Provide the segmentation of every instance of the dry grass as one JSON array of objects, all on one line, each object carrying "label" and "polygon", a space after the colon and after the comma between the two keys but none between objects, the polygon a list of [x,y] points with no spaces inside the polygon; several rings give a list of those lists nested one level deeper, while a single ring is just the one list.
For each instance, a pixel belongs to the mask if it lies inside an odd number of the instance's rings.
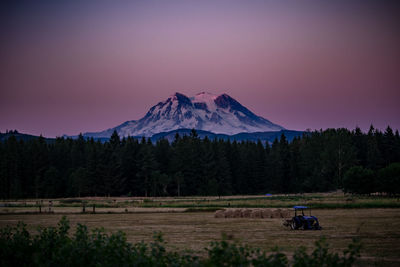
[{"label": "dry grass", "polygon": [[[154,231],[162,231],[167,242],[167,247],[176,250],[191,250],[199,254],[205,253],[203,248],[211,241],[221,239],[221,233],[233,235],[235,239],[242,243],[268,250],[277,246],[290,255],[298,246],[313,247],[313,243],[322,236],[326,236],[329,243],[334,250],[341,251],[349,244],[354,237],[361,238],[363,245],[362,264],[373,265],[400,266],[400,214],[399,209],[337,209],[335,210],[314,210],[313,214],[319,217],[323,231],[292,231],[282,226],[282,219],[238,218],[214,218],[214,213],[209,212],[179,213],[157,213],[139,213],[117,214],[71,214],[67,216],[73,227],[78,223],[86,224],[89,228],[102,227],[111,232],[121,230],[125,232],[129,242],[150,241]],[[58,214],[9,214],[0,216],[0,227],[7,225],[16,225],[18,221],[24,221],[33,232],[39,226],[55,226],[60,219],[62,215]]]},{"label": "dry grass", "polygon": [[[184,212],[188,209],[185,208],[153,208],[131,207],[125,207],[127,208],[119,207],[96,207],[95,212],[100,214],[109,213],[156,213],[154,212],[161,213]],[[4,208],[0,208],[0,214],[36,214],[40,215],[38,207],[10,207]],[[51,208],[52,213],[57,214],[62,214],[66,215],[71,214],[77,214],[82,213],[82,207],[56,207]],[[48,207],[42,207],[41,214],[48,214]],[[89,206],[87,206],[85,211],[88,213],[92,213],[93,209]]]},{"label": "dry grass", "polygon": [[[182,197],[160,197],[154,198],[150,197],[146,198],[142,197],[91,197],[79,198],[57,199],[52,199],[53,208],[74,207],[79,209],[84,201],[88,210],[94,204],[99,208],[184,208],[262,208],[266,207],[275,208],[285,208],[300,204],[307,205],[318,208],[400,208],[400,200],[383,196],[376,196],[372,197],[364,196],[356,196],[346,195],[339,191],[330,193],[294,194],[288,195],[276,194],[269,196],[262,195],[254,196],[230,196],[218,197],[214,196]],[[8,200],[0,201],[0,213],[9,212],[17,212],[21,209],[32,208],[37,207],[38,200],[32,199],[26,199],[24,200]],[[40,202],[43,209],[47,208],[49,204],[49,199],[44,199]]]}]

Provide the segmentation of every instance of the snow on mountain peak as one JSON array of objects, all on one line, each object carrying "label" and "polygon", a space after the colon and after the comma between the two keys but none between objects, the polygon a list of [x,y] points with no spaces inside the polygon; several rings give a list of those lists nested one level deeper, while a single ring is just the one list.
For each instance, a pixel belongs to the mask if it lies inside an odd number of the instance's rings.
[{"label": "snow on mountain peak", "polygon": [[183,94],[176,92],[163,102],[160,102],[151,108],[142,119],[135,121],[128,121],[118,126],[99,133],[91,133],[90,136],[101,137],[109,137],[115,129],[120,136],[143,136],[150,137],[155,134],[185,128],[202,130],[232,135],[243,132],[279,131],[284,129],[284,128],[256,115],[227,94],[222,94],[218,96],[207,92],[201,92],[190,98]]}]

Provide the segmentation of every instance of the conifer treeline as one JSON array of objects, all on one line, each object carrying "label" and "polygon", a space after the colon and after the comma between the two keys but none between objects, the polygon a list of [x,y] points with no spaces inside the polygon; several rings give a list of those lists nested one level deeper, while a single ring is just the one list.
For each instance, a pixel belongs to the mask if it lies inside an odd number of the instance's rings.
[{"label": "conifer treeline", "polygon": [[167,196],[284,193],[326,191],[342,188],[345,174],[351,167],[358,166],[373,172],[400,161],[400,139],[398,131],[394,132],[389,126],[384,133],[371,127],[368,133],[364,133],[358,128],[352,131],[345,129],[331,129],[320,131],[308,132],[289,143],[284,135],[267,147],[261,143],[200,139],[194,130],[190,136],[178,137],[171,143],[166,140],[160,140],[155,144],[146,139],[138,140],[130,137],[121,139],[115,132],[109,142],[102,143],[92,139],[86,140],[81,136],[76,140],[59,138],[50,143],[41,138],[21,142],[12,136],[0,144],[0,198],[30,198],[100,196]]}]

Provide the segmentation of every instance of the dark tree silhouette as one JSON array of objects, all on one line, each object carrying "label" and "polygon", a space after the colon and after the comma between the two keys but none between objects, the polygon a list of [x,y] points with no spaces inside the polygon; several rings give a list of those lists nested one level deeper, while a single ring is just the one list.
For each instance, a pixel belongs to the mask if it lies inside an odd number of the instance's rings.
[{"label": "dark tree silhouette", "polygon": [[368,133],[364,133],[358,128],[352,131],[345,129],[330,129],[304,133],[302,137],[296,138],[289,142],[284,134],[272,144],[246,141],[240,142],[232,141],[201,139],[193,129],[188,137],[176,135],[172,143],[162,139],[152,144],[151,139],[120,138],[115,131],[108,142],[95,141],[80,135],[75,139],[58,138],[51,142],[42,137],[19,141],[14,135],[0,142],[0,195],[1,199],[22,198],[104,196],[118,196],[122,195],[148,196],[216,195],[313,192],[340,189],[359,194],[384,193],[397,196],[400,192],[399,179],[400,149],[400,140],[399,133],[387,127],[384,133],[371,126]]}]

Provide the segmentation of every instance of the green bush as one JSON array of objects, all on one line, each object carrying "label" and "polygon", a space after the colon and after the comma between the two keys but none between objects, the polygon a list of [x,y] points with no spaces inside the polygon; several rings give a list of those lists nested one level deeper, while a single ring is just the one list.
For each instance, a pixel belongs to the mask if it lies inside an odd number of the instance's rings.
[{"label": "green bush", "polygon": [[378,171],[378,175],[382,183],[380,187],[382,187],[380,191],[388,193],[389,195],[393,195],[400,194],[400,163],[393,163]]},{"label": "green bush", "polygon": [[366,169],[360,166],[354,166],[348,170],[345,174],[343,184],[345,193],[346,192],[358,194],[368,194],[373,193],[377,191],[376,183],[377,184],[375,175],[373,171],[369,169]]},{"label": "green bush", "polygon": [[341,257],[337,254],[330,253],[325,239],[317,240],[315,249],[309,256],[304,248],[300,248],[295,252],[292,262],[288,260],[287,256],[276,249],[270,253],[238,244],[229,240],[224,235],[222,241],[212,242],[207,250],[208,254],[204,259],[188,254],[166,251],[165,244],[161,233],[155,233],[153,242],[148,244],[141,242],[134,244],[127,242],[125,234],[121,231],[110,235],[105,233],[103,229],[95,229],[90,233],[85,225],[78,224],[75,234],[71,237],[68,233],[70,228],[67,218],[63,217],[56,227],[41,228],[38,235],[31,235],[26,229],[26,225],[20,223],[15,227],[7,227],[0,230],[0,266],[129,266],[242,266],[294,266],[298,267],[309,266],[352,266],[359,256],[360,246],[359,242],[353,242]]},{"label": "green bush", "polygon": [[360,255],[360,251],[361,245],[357,240],[353,240],[353,243],[349,245],[348,249],[343,252],[343,256],[341,257],[336,253],[334,254],[329,252],[329,246],[327,243],[325,238],[322,238],[315,243],[316,247],[310,256],[308,255],[303,247],[298,249],[295,253],[293,259],[293,267],[303,267],[310,266],[314,267],[327,266],[353,266],[356,260]]}]

